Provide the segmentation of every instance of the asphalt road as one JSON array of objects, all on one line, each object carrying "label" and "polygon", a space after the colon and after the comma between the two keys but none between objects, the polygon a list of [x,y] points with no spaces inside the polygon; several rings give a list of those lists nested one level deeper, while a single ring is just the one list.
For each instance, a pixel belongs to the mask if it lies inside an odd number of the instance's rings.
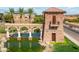
[{"label": "asphalt road", "polygon": [[79,32],[75,31],[70,28],[64,27],[64,29],[65,33],[66,33],[73,38],[79,42]]}]

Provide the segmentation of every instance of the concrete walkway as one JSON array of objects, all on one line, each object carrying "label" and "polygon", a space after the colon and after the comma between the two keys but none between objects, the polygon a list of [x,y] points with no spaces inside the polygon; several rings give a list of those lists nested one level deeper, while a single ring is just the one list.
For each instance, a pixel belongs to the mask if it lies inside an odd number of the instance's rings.
[{"label": "concrete walkway", "polygon": [[42,52],[52,52],[53,50],[53,46],[49,45],[46,45],[46,47],[44,51]]},{"label": "concrete walkway", "polygon": [[4,47],[4,43],[7,41],[5,37],[5,34],[0,34],[0,51],[2,52],[6,52],[7,50],[8,49]]}]

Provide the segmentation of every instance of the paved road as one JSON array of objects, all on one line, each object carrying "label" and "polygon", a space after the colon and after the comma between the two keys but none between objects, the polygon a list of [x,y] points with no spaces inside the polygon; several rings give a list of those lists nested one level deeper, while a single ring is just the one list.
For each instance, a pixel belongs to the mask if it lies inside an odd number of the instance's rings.
[{"label": "paved road", "polygon": [[77,31],[72,30],[69,28],[64,27],[64,29],[65,33],[66,33],[77,41],[79,42],[79,32],[75,32]]}]

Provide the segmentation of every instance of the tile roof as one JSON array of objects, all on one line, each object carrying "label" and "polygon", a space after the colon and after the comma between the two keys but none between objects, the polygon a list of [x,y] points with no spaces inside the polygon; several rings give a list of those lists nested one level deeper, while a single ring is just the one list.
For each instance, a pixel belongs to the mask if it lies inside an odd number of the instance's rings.
[{"label": "tile roof", "polygon": [[54,7],[50,7],[52,8],[48,8],[45,12],[66,12],[61,9]]}]

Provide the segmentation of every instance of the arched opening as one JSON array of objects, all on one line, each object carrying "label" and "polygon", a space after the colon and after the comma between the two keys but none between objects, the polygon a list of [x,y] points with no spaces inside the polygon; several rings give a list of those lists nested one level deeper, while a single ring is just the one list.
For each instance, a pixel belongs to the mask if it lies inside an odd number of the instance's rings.
[{"label": "arched opening", "polygon": [[28,30],[28,28],[27,27],[23,27],[19,30],[22,32],[27,32]]},{"label": "arched opening", "polygon": [[9,30],[10,35],[8,36],[15,38],[17,38],[18,37],[17,30],[15,27],[10,27]]},{"label": "arched opening", "polygon": [[40,30],[41,29],[38,28],[34,29],[34,30],[32,34],[32,37],[36,39],[36,38],[40,39]]},{"label": "arched opening", "polygon": [[14,33],[18,31],[17,30],[15,27],[10,27],[9,30],[10,33]]},{"label": "arched opening", "polygon": [[20,30],[21,34],[21,38],[28,38],[29,37],[28,28],[26,27],[22,27]]},{"label": "arched opening", "polygon": [[40,29],[38,28],[34,30],[34,32],[39,33],[40,31]]}]

